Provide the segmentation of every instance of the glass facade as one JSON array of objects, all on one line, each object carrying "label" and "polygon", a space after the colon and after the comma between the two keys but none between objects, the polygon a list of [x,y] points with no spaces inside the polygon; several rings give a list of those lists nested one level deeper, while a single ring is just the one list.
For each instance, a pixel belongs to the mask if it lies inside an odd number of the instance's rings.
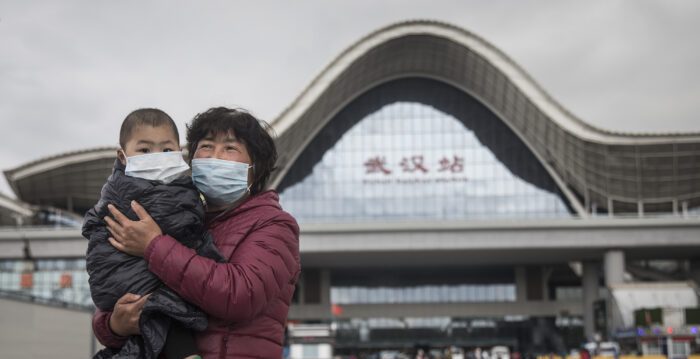
[{"label": "glass facade", "polygon": [[12,294],[31,297],[39,301],[47,301],[79,307],[89,308],[93,306],[88,283],[88,275],[85,269],[85,259],[57,259],[55,260],[38,260],[34,261],[16,260],[0,261],[0,291],[10,295]]},{"label": "glass facade", "polygon": [[383,304],[406,303],[454,303],[477,302],[512,302],[516,300],[516,290],[514,284],[460,284],[456,285],[431,285],[400,287],[363,287],[359,286],[345,287],[331,287],[331,302],[337,304]]},{"label": "glass facade", "polygon": [[461,346],[471,348],[479,347],[488,349],[494,346],[508,346],[516,351],[553,352],[562,351],[562,343],[565,348],[574,348],[580,345],[583,334],[582,321],[578,318],[563,316],[544,320],[540,318],[521,316],[462,318],[464,317],[434,317],[378,318],[358,318],[334,322],[336,332],[334,345],[335,353],[349,355],[357,353],[358,348],[372,348],[382,344],[398,349],[405,348],[414,348],[428,342],[433,347]]},{"label": "glass facade", "polygon": [[[342,135],[332,148],[326,151],[305,178],[283,190],[280,197],[283,207],[301,222],[336,222],[414,220],[473,220],[527,218],[552,218],[571,217],[570,211],[559,193],[541,188],[511,171],[483,141],[484,134],[473,131],[457,118],[430,105],[413,101],[397,101],[385,105],[364,117]],[[521,155],[504,151],[501,157]],[[512,143],[498,143],[500,147],[510,148]]]},{"label": "glass facade", "polygon": [[60,227],[67,228],[81,228],[83,219],[81,215],[54,208],[44,207],[35,210],[32,216],[24,216],[10,210],[0,207],[0,231],[4,227],[15,228],[25,226],[38,226],[58,228]]}]

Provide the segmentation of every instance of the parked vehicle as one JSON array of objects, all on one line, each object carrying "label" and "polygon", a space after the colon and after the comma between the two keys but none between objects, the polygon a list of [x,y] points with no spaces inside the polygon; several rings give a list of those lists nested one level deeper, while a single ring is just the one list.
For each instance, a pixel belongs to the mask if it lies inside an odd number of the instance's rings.
[{"label": "parked vehicle", "polygon": [[619,357],[620,351],[620,347],[618,343],[609,341],[611,342],[590,342],[585,344],[584,347],[592,356],[598,356],[611,357],[615,358]]},{"label": "parked vehicle", "polygon": [[510,359],[510,352],[508,347],[504,346],[495,346],[491,349],[490,358],[493,359]]}]

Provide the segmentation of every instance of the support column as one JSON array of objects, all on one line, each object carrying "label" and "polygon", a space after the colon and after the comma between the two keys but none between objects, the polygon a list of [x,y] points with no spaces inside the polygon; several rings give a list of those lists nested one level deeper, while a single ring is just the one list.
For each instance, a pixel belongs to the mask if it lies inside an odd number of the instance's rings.
[{"label": "support column", "polygon": [[321,295],[322,291],[321,290],[320,269],[313,268],[309,268],[303,271],[302,270],[303,282],[303,304],[320,304],[322,299]]},{"label": "support column", "polygon": [[605,253],[604,258],[605,284],[607,287],[624,282],[625,259],[624,252],[620,250],[612,250]]},{"label": "support column", "polygon": [[[625,261],[625,256],[623,251],[619,250],[612,250],[605,253],[604,258],[604,268],[605,284],[609,289],[618,284],[624,283]],[[613,295],[612,290],[606,302],[607,320],[607,334],[609,338],[615,330],[620,328],[623,326],[622,319],[617,303]]]},{"label": "support column", "polygon": [[305,274],[306,273],[302,272],[297,283],[296,290],[297,301],[299,305],[305,305],[306,303],[305,293],[306,289],[305,282]]},{"label": "support column", "polygon": [[529,266],[525,268],[526,282],[526,300],[532,300],[539,301],[546,300],[546,284],[544,280],[545,278],[543,267],[539,266]]},{"label": "support column", "polygon": [[582,279],[583,308],[584,328],[584,335],[589,341],[593,339],[595,332],[594,313],[593,304],[598,298],[599,287],[598,283],[599,271],[599,263],[593,262],[583,262]]},{"label": "support column", "polygon": [[515,266],[515,273],[516,299],[517,302],[525,302],[528,300],[527,295],[527,274],[525,266]]},{"label": "support column", "polygon": [[690,266],[689,270],[690,270],[689,276],[695,283],[697,285],[700,287],[700,259],[692,259],[690,262]]},{"label": "support column", "polygon": [[543,267],[542,270],[542,299],[545,301],[550,301],[550,285],[549,287],[550,279],[551,277],[553,272],[553,268],[549,267]]},{"label": "support column", "polygon": [[320,299],[321,304],[326,305],[330,305],[331,301],[330,299],[331,285],[331,277],[329,269],[321,269],[320,274]]}]

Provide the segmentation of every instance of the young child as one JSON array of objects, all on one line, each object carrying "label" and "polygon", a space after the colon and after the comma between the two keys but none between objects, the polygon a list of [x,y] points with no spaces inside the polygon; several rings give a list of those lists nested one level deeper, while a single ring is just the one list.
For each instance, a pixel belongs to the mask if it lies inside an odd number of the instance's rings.
[{"label": "young child", "polygon": [[171,117],[159,109],[141,109],[132,112],[123,121],[120,132],[120,148],[117,152],[118,158],[115,162],[113,172],[103,187],[99,202],[86,214],[82,233],[89,241],[86,258],[91,294],[95,305],[102,310],[111,311],[118,299],[127,293],[143,295],[152,293],[143,308],[139,324],[141,336],[131,336],[120,352],[108,349],[99,352],[95,358],[117,357],[122,358],[156,358],[163,351],[168,359],[198,358],[191,329],[203,331],[207,325],[206,314],[180,297],[162,284],[159,279],[148,270],[148,266],[143,258],[131,256],[116,249],[108,241],[109,233],[103,218],[110,214],[106,206],[110,203],[132,220],[138,219],[131,207],[131,201],[135,200],[142,205],[159,225],[162,231],[203,255],[221,262],[225,261],[214,246],[211,237],[204,234],[204,210],[201,198],[189,175],[189,167],[184,161],[180,151],[178,130]]}]

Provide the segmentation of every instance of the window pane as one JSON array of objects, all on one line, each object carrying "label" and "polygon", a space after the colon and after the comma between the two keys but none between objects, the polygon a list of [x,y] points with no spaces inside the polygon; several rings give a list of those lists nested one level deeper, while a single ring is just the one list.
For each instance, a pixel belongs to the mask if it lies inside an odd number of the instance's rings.
[{"label": "window pane", "polygon": [[[560,194],[543,189],[513,173],[482,141],[490,133],[475,133],[455,117],[426,104],[400,101],[389,104],[368,115],[344,133],[331,149],[326,151],[307,177],[282,191],[281,200],[283,206],[301,222],[342,222],[365,221],[440,220],[527,218],[558,218],[571,216]],[[498,143],[500,158],[514,155],[523,149],[512,147],[512,143]],[[540,166],[531,170],[542,172],[528,177],[549,177],[545,170]]]}]

